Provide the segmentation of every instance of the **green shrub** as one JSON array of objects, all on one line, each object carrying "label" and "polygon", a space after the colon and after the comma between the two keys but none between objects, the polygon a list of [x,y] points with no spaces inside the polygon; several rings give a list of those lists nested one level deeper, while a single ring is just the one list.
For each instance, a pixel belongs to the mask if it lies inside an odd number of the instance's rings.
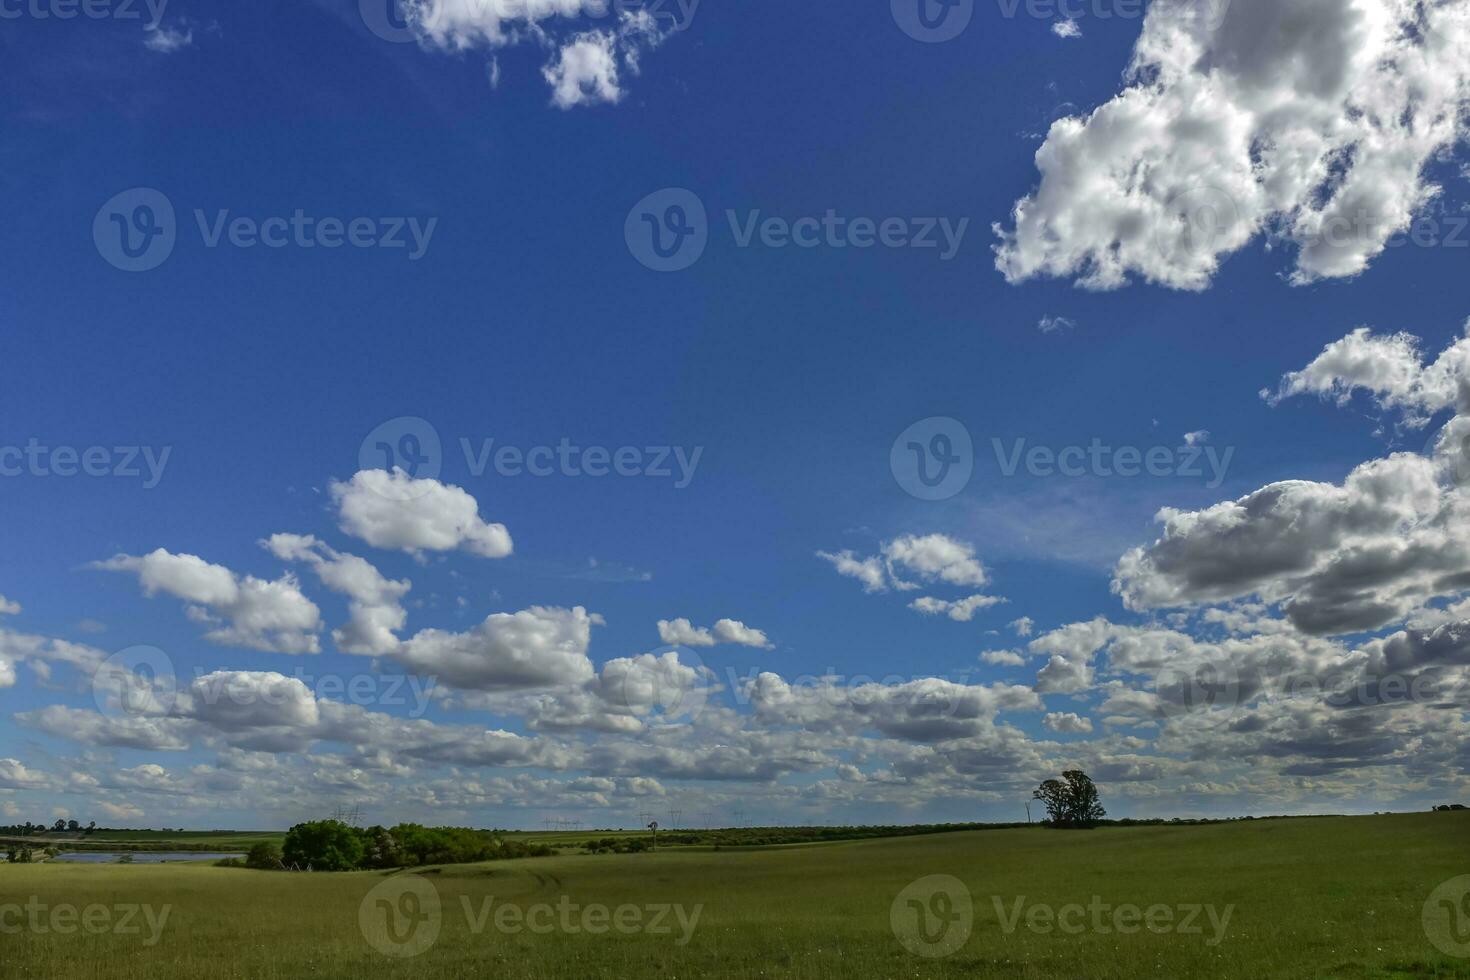
[{"label": "green shrub", "polygon": [[245,867],[258,870],[279,870],[282,866],[282,851],[273,844],[268,842],[260,842],[250,848],[243,863]]},{"label": "green shrub", "polygon": [[336,871],[353,870],[362,866],[365,849],[361,833],[356,829],[338,820],[325,820],[298,824],[290,828],[285,839],[282,856],[285,864],[322,871]]}]

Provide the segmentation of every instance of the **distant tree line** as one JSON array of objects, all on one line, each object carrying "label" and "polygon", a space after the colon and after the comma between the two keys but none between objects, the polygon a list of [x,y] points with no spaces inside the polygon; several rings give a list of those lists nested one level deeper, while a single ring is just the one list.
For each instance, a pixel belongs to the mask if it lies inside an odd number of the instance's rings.
[{"label": "distant tree line", "polygon": [[556,854],[552,847],[506,839],[493,832],[465,828],[431,827],[406,822],[387,829],[381,826],[358,828],[335,819],[301,823],[290,828],[280,849],[269,843],[255,844],[242,861],[222,862],[262,870],[343,871],[413,867],[421,865],[469,863]]},{"label": "distant tree line", "polygon": [[0,834],[11,836],[32,836],[50,833],[67,833],[89,835],[98,829],[94,820],[84,827],[76,819],[68,820],[58,818],[53,824],[35,823],[28,821],[23,824],[0,825]]}]

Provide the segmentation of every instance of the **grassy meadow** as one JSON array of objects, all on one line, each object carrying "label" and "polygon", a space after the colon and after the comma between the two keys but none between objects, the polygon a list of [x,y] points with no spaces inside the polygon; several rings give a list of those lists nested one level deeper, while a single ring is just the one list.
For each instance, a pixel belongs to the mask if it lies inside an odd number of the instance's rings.
[{"label": "grassy meadow", "polygon": [[[1470,872],[1470,812],[1386,816],[1245,821],[1203,826],[1108,827],[1089,832],[1012,829],[767,848],[665,848],[654,854],[583,854],[436,868],[397,873],[289,874],[195,865],[0,864],[0,978],[368,978],[391,977],[599,978],[1182,977],[1470,977],[1470,960],[1440,953],[1429,941],[1421,916],[1427,899],[1439,884]],[[906,887],[933,874],[960,880],[973,901],[969,935],[947,956],[920,955],[897,939],[892,913]],[[1028,927],[1030,909],[1090,904],[1212,908],[1190,931],[1047,930],[1045,914]],[[426,924],[429,892],[438,900],[437,935],[412,957],[389,955],[371,946],[362,923],[400,914]],[[21,925],[5,906],[75,906],[98,927],[61,934]],[[626,911],[628,932],[543,927],[568,907]],[[132,932],[120,932],[87,905],[105,906],[114,925],[126,905],[148,905],[153,919],[135,913]],[[959,921],[951,901],[917,900],[939,923]],[[607,924],[571,913],[573,923]],[[681,906],[659,918],[658,907]]]}]

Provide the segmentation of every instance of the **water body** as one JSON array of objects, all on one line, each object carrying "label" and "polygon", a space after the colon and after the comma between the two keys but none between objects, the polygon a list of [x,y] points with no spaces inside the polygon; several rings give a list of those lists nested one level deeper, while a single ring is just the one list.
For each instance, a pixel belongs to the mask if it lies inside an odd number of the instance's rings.
[{"label": "water body", "polygon": [[150,852],[146,851],[126,852],[64,852],[51,860],[67,862],[92,863],[116,863],[123,853],[130,853],[135,864],[146,864],[182,861],[214,861],[226,858],[244,858],[244,853],[186,852]]}]

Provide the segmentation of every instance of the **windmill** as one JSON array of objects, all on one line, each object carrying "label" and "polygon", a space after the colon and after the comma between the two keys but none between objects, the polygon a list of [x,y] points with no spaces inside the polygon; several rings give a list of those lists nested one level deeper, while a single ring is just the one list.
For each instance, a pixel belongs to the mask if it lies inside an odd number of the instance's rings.
[{"label": "windmill", "polygon": [[657,834],[659,827],[657,820],[653,820],[647,825],[653,834],[653,843],[652,848],[654,852],[656,852],[657,846]]}]

